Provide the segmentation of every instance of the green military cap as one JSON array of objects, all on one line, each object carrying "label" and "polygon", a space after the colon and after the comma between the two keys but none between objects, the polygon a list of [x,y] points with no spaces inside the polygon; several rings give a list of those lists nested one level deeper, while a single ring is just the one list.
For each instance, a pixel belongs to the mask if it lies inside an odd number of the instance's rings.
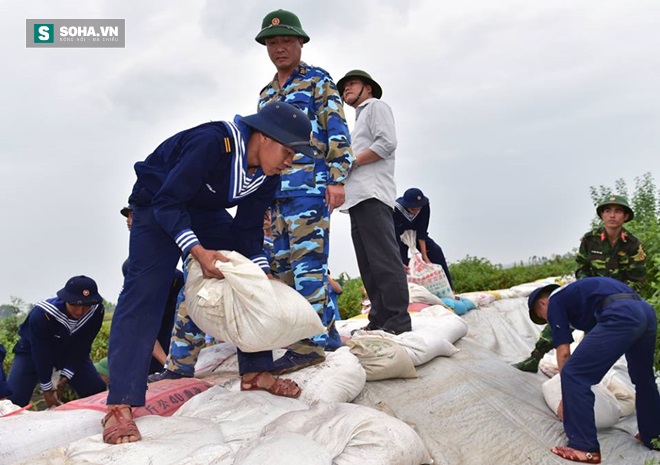
[{"label": "green military cap", "polygon": [[372,95],[379,100],[382,96],[382,89],[380,85],[366,72],[361,70],[355,69],[357,70],[352,70],[346,73],[346,75],[337,82],[337,86],[341,96],[342,95],[345,87],[346,82],[351,78],[359,78],[364,82],[372,87]]},{"label": "green military cap", "polygon": [[304,43],[309,42],[310,38],[303,30],[299,18],[292,12],[280,9],[267,14],[262,21],[262,29],[255,38],[256,41],[265,46],[265,39],[270,37],[283,36],[294,36],[301,37]]},{"label": "green military cap", "polygon": [[596,211],[599,218],[600,218],[605,207],[609,205],[618,205],[623,207],[628,214],[626,222],[631,221],[634,217],[634,213],[630,206],[626,197],[622,195],[610,195],[601,200],[601,201],[598,205]]}]

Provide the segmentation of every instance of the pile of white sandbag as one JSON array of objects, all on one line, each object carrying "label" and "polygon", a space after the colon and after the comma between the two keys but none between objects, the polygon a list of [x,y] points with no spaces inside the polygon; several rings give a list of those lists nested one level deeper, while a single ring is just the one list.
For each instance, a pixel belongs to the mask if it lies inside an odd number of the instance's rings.
[{"label": "pile of white sandbag", "polygon": [[[299,400],[273,396],[262,391],[246,392],[231,392],[216,386],[194,397],[171,417],[148,416],[138,418],[136,422],[142,434],[142,440],[137,443],[116,445],[104,444],[100,434],[95,434],[49,450],[18,463],[20,465],[45,465],[94,463],[100,465],[124,463],[145,463],[199,465],[254,465],[268,463],[295,465],[321,464],[326,465],[416,465],[432,463],[428,451],[415,431],[405,423],[382,412],[364,406],[342,403],[317,402],[310,406]],[[32,441],[39,441],[39,436],[33,436]]]},{"label": "pile of white sandbag", "polygon": [[[459,350],[452,344],[467,334],[468,326],[466,322],[452,311],[441,305],[433,305],[411,315],[412,331],[396,335],[381,331],[355,331],[345,343],[359,360],[366,372],[368,381],[396,378],[413,378],[417,376],[415,368],[439,356],[450,357]],[[351,326],[357,324],[349,320],[338,326],[339,332],[344,336],[351,333]],[[357,319],[358,325],[363,323],[364,319]]]}]

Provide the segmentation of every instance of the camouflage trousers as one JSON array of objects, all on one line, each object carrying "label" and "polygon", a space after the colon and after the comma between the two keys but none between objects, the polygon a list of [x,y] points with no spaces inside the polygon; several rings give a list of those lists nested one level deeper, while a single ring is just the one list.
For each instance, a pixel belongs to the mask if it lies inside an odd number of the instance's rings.
[{"label": "camouflage trousers", "polygon": [[187,376],[194,376],[194,370],[200,351],[205,345],[205,334],[192,320],[188,314],[185,299],[185,283],[187,280],[187,270],[191,259],[189,256],[184,262],[183,266],[184,280],[184,285],[179,294],[177,304],[176,316],[170,341],[169,352],[165,364],[165,369]]},{"label": "camouflage trousers", "polygon": [[542,331],[535,345],[535,347],[532,353],[533,357],[539,360],[547,353],[553,348],[552,343],[552,334],[550,325],[546,325]]},{"label": "camouflage trousers", "polygon": [[194,376],[194,370],[200,351],[205,345],[205,333],[201,331],[188,315],[185,300],[180,301],[177,311],[176,318],[171,337],[169,353],[165,364],[165,368],[171,371],[188,376]]},{"label": "camouflage trousers", "polygon": [[273,238],[274,253],[271,267],[273,274],[304,296],[323,320],[327,304],[327,264],[329,248],[329,229],[330,221],[329,212],[323,197],[292,197],[276,200],[272,210]]}]

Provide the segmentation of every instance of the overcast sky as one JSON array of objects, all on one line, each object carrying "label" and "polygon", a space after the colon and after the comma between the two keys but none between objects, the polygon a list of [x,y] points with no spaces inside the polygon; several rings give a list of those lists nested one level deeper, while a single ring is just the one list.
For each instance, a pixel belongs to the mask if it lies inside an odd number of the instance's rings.
[{"label": "overcast sky", "polygon": [[[263,46],[254,41],[264,15],[279,7],[297,12],[311,41],[303,48],[303,61],[325,68],[337,81],[348,69],[364,68],[380,83],[396,117],[398,140],[396,177],[400,196],[408,187],[420,187],[431,200],[431,234],[452,263],[471,255],[502,264],[574,250],[594,215],[588,187],[625,179],[632,191],[635,178],[651,171],[657,183],[660,170],[660,53],[660,3],[656,0],[555,0],[548,2],[521,0],[337,0],[330,2],[271,0],[214,1],[4,0],[0,9],[0,48],[3,64],[0,122],[2,127],[0,200],[4,216],[0,234],[6,252],[0,278],[0,303],[7,303],[12,294],[32,303],[54,294],[70,276],[83,273],[96,279],[102,296],[115,303],[122,283],[121,264],[127,255],[128,235],[120,211],[135,180],[133,164],[145,158],[165,137],[208,120],[221,120],[255,112],[259,91],[276,72]],[[25,20],[29,18],[125,18],[127,47],[120,49],[28,49],[25,45]],[[358,276],[347,215],[337,212],[332,215],[330,267],[334,276],[344,272]],[[352,128],[354,111],[345,111]]]}]

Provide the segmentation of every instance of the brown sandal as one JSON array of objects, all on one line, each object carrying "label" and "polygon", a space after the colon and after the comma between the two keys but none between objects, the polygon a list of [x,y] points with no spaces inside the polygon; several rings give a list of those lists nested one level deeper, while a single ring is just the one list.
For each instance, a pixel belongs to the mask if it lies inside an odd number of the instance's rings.
[{"label": "brown sandal", "polygon": [[[601,454],[597,452],[588,452],[580,451],[576,449],[566,446],[559,446],[551,449],[553,453],[567,460],[584,463],[591,464],[601,464]],[[584,454],[584,458],[577,454],[579,453]]]},{"label": "brown sandal", "polygon": [[[103,419],[101,423],[104,428],[103,435],[103,441],[108,444],[120,444],[123,442],[118,442],[121,438],[133,436],[138,438],[134,441],[128,441],[131,442],[135,442],[141,439],[141,436],[135,422],[132,418],[126,418],[121,414],[121,410],[127,407],[132,411],[131,406],[121,405],[113,405],[108,407],[108,412]],[[106,423],[111,417],[115,422],[113,426],[106,427]]]},{"label": "brown sandal", "polygon": [[260,390],[264,390],[274,395],[291,398],[296,398],[300,396],[301,392],[301,388],[293,381],[289,379],[274,378],[274,382],[268,387],[259,384],[260,378],[263,382],[263,376],[268,372],[259,372],[249,380],[241,378],[241,391]]}]

